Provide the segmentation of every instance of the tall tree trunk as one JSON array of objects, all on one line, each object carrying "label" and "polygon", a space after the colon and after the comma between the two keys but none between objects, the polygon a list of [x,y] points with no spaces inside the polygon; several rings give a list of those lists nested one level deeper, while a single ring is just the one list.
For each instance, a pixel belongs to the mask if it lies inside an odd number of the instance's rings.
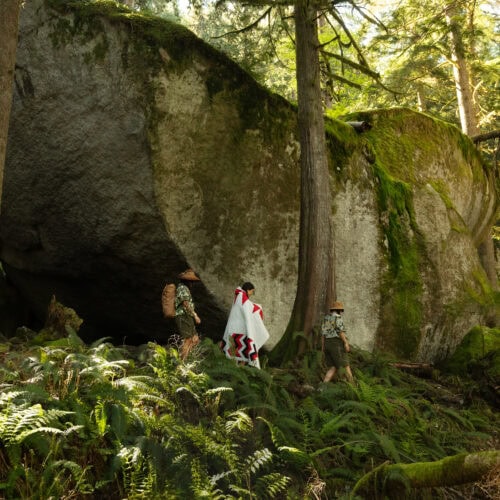
[{"label": "tall tree trunk", "polygon": [[9,122],[12,98],[12,91],[14,74],[19,18],[20,0],[0,0],[0,205],[2,195],[3,177]]},{"label": "tall tree trunk", "polygon": [[446,9],[446,17],[450,32],[450,48],[452,65],[458,103],[458,107],[461,124],[462,132],[470,136],[477,135],[479,130],[478,127],[477,113],[473,98],[472,88],[465,52],[462,34],[458,17],[458,9],[456,4],[452,3]]},{"label": "tall tree trunk", "polygon": [[498,280],[496,268],[496,263],[494,243],[492,232],[493,231],[489,231],[483,242],[479,245],[478,250],[479,256],[482,264],[485,270],[492,288],[495,292],[499,290]]},{"label": "tall tree trunk", "polygon": [[[300,165],[301,169],[301,212],[299,242],[299,263],[297,292],[288,332],[303,331],[307,337],[333,297],[333,244],[331,188],[326,143],[320,83],[319,46],[317,26],[317,5],[307,0],[297,0],[294,7],[296,38],[296,66],[298,97],[298,120],[301,151]],[[302,342],[299,353],[303,347]]]}]

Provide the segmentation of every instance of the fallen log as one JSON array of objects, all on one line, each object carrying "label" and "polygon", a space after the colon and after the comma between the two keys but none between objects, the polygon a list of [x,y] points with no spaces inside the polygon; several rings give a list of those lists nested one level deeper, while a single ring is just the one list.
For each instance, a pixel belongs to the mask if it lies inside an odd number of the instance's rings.
[{"label": "fallen log", "polygon": [[431,376],[434,368],[432,364],[428,363],[406,362],[397,362],[393,363],[390,363],[390,365],[403,371],[409,372],[415,375],[426,376]]},{"label": "fallen log", "polygon": [[500,467],[500,450],[472,453],[464,453],[445,458],[435,462],[424,462],[409,464],[383,464],[362,477],[356,484],[351,493],[352,498],[357,497],[375,499],[381,498],[398,499],[407,499],[411,489],[438,487],[447,487],[476,482],[487,476],[492,471]]}]

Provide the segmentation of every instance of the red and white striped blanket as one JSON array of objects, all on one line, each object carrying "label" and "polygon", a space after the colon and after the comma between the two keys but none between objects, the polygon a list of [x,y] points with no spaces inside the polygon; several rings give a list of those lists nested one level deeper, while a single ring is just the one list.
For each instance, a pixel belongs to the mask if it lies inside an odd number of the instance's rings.
[{"label": "red and white striped blanket", "polygon": [[245,291],[240,286],[235,290],[233,304],[229,316],[224,335],[222,348],[228,358],[244,362],[252,366],[260,368],[259,356],[258,352],[260,348],[269,338],[269,334],[263,322],[263,314],[262,307],[258,304],[252,302]]}]

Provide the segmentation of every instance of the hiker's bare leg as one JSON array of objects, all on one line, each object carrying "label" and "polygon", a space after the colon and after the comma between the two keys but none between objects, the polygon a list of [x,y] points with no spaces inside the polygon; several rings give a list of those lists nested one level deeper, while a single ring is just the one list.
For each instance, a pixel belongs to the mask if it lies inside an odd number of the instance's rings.
[{"label": "hiker's bare leg", "polygon": [[193,336],[185,339],[184,339],[181,350],[181,359],[185,360],[190,353],[193,348],[200,342],[199,337],[197,334]]},{"label": "hiker's bare leg", "polygon": [[190,351],[192,347],[192,338],[187,338],[183,340],[183,341],[181,349],[181,354],[180,356],[182,360],[185,360],[189,354]]},{"label": "hiker's bare leg", "polygon": [[336,369],[335,367],[331,367],[326,373],[324,378],[323,381],[324,383],[329,382],[334,378],[336,373]]},{"label": "hiker's bare leg", "polygon": [[348,381],[351,383],[354,381],[353,375],[351,370],[350,366],[346,366],[345,369],[347,376]]}]

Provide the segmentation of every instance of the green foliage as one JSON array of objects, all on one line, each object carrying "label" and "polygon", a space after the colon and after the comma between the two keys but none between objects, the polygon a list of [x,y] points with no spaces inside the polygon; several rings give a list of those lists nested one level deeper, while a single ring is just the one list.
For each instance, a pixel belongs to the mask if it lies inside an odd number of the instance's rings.
[{"label": "green foliage", "polygon": [[299,368],[282,369],[242,367],[227,359],[211,341],[205,340],[188,362],[181,361],[176,347],[152,343],[129,351],[102,340],[87,346],[71,331],[64,342],[51,340],[44,344],[13,349],[11,344],[4,344],[0,375],[0,494],[10,498],[63,498],[90,495],[106,498],[204,498],[211,499],[300,498],[322,495],[340,499],[366,471],[367,463],[374,467],[387,461],[400,463],[440,459],[450,454],[484,448],[498,424],[498,415],[483,407],[453,408],[439,403],[440,392],[431,385],[391,368],[389,360],[360,351],[352,354],[357,384],[323,384],[297,396],[297,385],[311,383],[313,367],[320,372],[320,365],[307,364],[308,376]]},{"label": "green foliage", "polygon": [[450,358],[443,363],[443,368],[450,373],[458,375],[468,374],[474,376],[486,375],[497,381],[500,380],[500,330],[496,328],[481,327],[477,326],[472,329],[463,339]]}]

